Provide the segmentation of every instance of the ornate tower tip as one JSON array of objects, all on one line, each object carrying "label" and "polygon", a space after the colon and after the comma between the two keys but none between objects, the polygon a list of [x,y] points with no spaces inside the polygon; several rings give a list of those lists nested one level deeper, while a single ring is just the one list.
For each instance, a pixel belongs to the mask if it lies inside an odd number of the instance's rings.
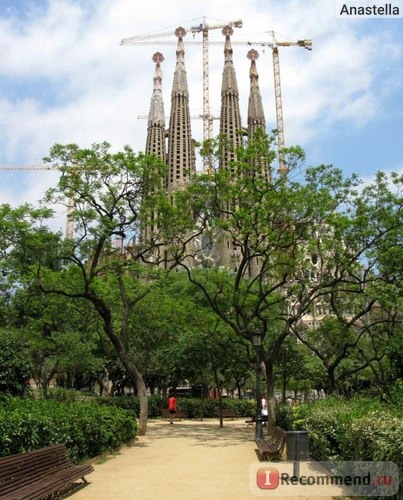
[{"label": "ornate tower tip", "polygon": [[186,30],[182,27],[178,27],[175,31],[175,36],[177,36],[179,38],[184,37],[186,34]]},{"label": "ornate tower tip", "polygon": [[247,58],[253,61],[253,60],[257,60],[259,57],[259,53],[254,49],[250,49],[247,54]]},{"label": "ornate tower tip", "polygon": [[228,25],[223,28],[222,33],[225,36],[231,36],[234,32],[233,28],[230,26]]},{"label": "ornate tower tip", "polygon": [[160,63],[164,61],[164,57],[162,53],[158,52],[157,52],[153,55],[152,60],[155,63]]}]

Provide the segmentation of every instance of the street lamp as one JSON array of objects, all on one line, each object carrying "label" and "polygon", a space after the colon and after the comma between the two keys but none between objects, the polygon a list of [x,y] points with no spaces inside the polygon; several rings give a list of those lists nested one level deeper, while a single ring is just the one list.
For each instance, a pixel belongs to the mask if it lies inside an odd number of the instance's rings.
[{"label": "street lamp", "polygon": [[264,440],[263,431],[262,418],[261,405],[260,382],[260,364],[259,349],[262,343],[262,334],[256,330],[252,335],[252,343],[255,348],[256,354],[256,363],[255,367],[256,375],[256,416],[255,439],[260,440]]}]

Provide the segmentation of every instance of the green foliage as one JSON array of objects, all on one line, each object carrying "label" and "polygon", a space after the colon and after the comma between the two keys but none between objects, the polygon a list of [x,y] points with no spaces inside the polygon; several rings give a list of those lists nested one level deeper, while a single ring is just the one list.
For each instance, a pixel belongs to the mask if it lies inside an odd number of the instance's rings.
[{"label": "green foliage", "polygon": [[291,405],[285,404],[277,404],[275,408],[276,420],[276,424],[286,430],[293,430],[293,409]]},{"label": "green foliage", "polygon": [[60,387],[54,387],[56,388],[51,388],[48,393],[48,399],[57,400],[55,401],[64,402],[71,402],[79,400],[79,394],[77,391]]},{"label": "green foliage", "polygon": [[137,429],[137,423],[131,414],[118,408],[103,407],[88,403],[70,402],[62,403],[52,400],[35,400],[15,398],[10,398],[0,403],[0,450],[1,456],[25,452],[57,443],[65,444],[73,461],[78,462],[90,457],[94,457],[105,451],[116,449],[128,442],[135,437]]},{"label": "green foliage", "polygon": [[[213,400],[192,398],[178,398],[178,406],[188,418],[212,418],[216,416],[217,412],[219,412],[219,400],[217,399]],[[256,410],[254,401],[246,399],[230,399],[224,398],[222,400],[223,408],[233,410],[239,417],[250,417],[255,414]]]},{"label": "green foliage", "polygon": [[394,383],[390,388],[389,392],[390,396],[390,399],[393,404],[400,405],[403,409],[403,379],[399,379],[394,382]]},{"label": "green foliage", "polygon": [[3,331],[0,334],[0,391],[12,395],[24,395],[29,389],[28,382],[33,373],[33,367],[32,363],[24,349],[24,341],[15,334]]},{"label": "green foliage", "polygon": [[[219,400],[214,400],[191,398],[177,398],[177,407],[185,414],[187,418],[213,418],[219,410]],[[116,406],[131,411],[137,416],[139,409],[139,402],[138,397],[128,396],[117,397],[97,398],[97,403],[101,405]],[[237,415],[241,416],[250,417],[254,415],[256,411],[255,402],[247,399],[229,399],[223,398],[223,408],[234,410]],[[149,417],[153,418],[160,417],[162,409],[167,408],[167,400],[157,395],[153,395],[148,398]]]},{"label": "green foliage", "polygon": [[336,398],[329,398],[322,401],[306,405],[301,405],[301,410],[294,414],[296,427],[308,431],[310,439],[310,452],[313,459],[318,460],[358,461],[394,461],[400,467],[402,466],[403,446],[401,438],[403,431],[403,423],[401,419],[401,407],[383,404],[379,401],[367,398],[356,398],[348,401],[344,401]]},{"label": "green foliage", "polygon": [[[101,397],[96,399],[96,402],[101,405],[118,407],[127,410],[131,411],[135,418],[139,413],[140,405],[138,396],[116,396],[114,397]],[[153,418],[160,416],[161,412],[161,409],[166,407],[164,398],[158,395],[152,395],[148,397],[148,417]]]}]

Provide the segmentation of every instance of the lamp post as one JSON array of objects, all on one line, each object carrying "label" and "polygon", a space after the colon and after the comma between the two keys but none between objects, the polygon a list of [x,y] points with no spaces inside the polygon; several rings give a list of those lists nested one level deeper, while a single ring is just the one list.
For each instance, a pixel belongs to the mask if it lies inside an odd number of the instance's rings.
[{"label": "lamp post", "polygon": [[260,382],[260,367],[259,348],[262,343],[262,336],[260,332],[256,331],[252,334],[252,342],[255,348],[256,354],[256,363],[255,367],[256,375],[256,416],[255,439],[264,440],[263,431],[262,418],[261,405]]}]

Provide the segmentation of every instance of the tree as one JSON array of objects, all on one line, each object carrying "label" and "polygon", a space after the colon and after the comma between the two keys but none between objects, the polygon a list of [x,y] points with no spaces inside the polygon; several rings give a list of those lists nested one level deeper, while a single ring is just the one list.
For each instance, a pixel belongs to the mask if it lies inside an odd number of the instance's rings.
[{"label": "tree", "polygon": [[[148,203],[142,204],[144,192],[152,192],[156,200],[164,199],[159,184],[162,166],[155,159],[137,155],[127,146],[122,152],[111,153],[109,143],[94,144],[91,149],[81,149],[75,144],[53,146],[45,162],[60,166],[61,175],[58,185],[49,191],[45,201],[49,203],[75,203],[70,216],[76,225],[74,238],[62,241],[61,236],[43,228],[39,234],[26,231],[18,231],[19,247],[13,247],[13,257],[19,261],[27,280],[39,287],[43,294],[61,296],[71,300],[88,302],[101,319],[105,335],[113,345],[119,359],[137,389],[140,398],[139,433],[145,434],[148,414],[146,387],[141,373],[131,358],[128,345],[130,320],[135,305],[147,295],[160,274],[157,268],[147,269],[140,265],[141,254],[132,239],[126,248],[130,255],[122,255],[121,251],[112,244],[115,237],[123,241],[138,235],[140,219]],[[30,257],[24,260],[23,254]]]},{"label": "tree", "polygon": [[[375,266],[381,263],[377,249],[385,251],[384,238],[393,239],[400,224],[397,198],[383,182],[380,191],[367,189],[363,195],[358,194],[358,177],[344,178],[340,169],[324,165],[308,169],[302,182],[288,181],[282,175],[269,181],[261,175],[262,157],[269,165],[273,156],[267,146],[271,142],[258,137],[237,151],[237,161],[227,169],[221,169],[210,175],[198,175],[188,189],[177,194],[175,204],[194,217],[193,236],[197,236],[202,243],[190,249],[189,240],[179,234],[169,249],[170,253],[177,258],[177,265],[184,269],[190,281],[202,291],[210,308],[239,336],[249,341],[256,330],[261,333],[263,341],[259,349],[259,357],[265,366],[269,404],[269,423],[274,425],[274,364],[278,360],[282,344],[291,332],[297,332],[306,315],[314,308],[324,304],[329,308],[329,314],[335,314],[346,301],[353,301],[355,305],[353,324],[370,312],[377,300],[375,294],[369,294],[369,287],[374,292],[381,286],[387,298],[391,280],[372,278]],[[203,250],[203,234],[212,236],[217,245],[230,245],[235,257],[227,267],[208,267],[208,262],[200,257]],[[303,159],[303,152],[298,148],[290,148],[286,152],[291,178]],[[201,269],[194,265],[194,260],[205,262],[205,268]],[[383,209],[376,204],[382,202]]]},{"label": "tree", "polygon": [[12,395],[25,395],[29,386],[29,380],[33,373],[33,366],[26,348],[26,344],[23,339],[18,336],[15,332],[6,331],[2,329],[0,333],[0,363],[1,367],[0,374],[0,391]]},{"label": "tree", "polygon": [[154,288],[144,300],[137,304],[131,324],[130,348],[133,358],[141,369],[147,384],[152,390],[158,386],[164,393],[168,388],[186,383],[207,387],[234,388],[241,385],[241,380],[250,375],[247,349],[226,325],[219,321],[210,308],[206,307],[205,300],[200,291],[189,283],[183,273],[172,273],[165,279],[163,287]]}]

